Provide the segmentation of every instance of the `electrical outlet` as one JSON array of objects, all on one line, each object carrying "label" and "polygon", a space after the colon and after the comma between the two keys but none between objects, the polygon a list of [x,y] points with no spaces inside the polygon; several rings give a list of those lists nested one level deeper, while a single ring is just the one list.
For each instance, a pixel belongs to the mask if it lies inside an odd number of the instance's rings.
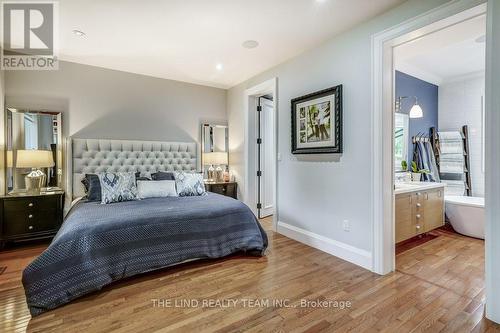
[{"label": "electrical outlet", "polygon": [[277,153],[277,160],[279,161],[283,160],[282,159],[281,153]]},{"label": "electrical outlet", "polygon": [[351,231],[350,230],[350,224],[349,220],[344,220],[343,223],[343,230],[347,232]]}]

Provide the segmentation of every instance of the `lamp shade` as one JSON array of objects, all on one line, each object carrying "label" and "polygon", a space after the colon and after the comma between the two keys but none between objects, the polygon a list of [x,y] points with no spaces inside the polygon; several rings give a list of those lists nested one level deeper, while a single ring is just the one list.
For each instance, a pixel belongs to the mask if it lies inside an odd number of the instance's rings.
[{"label": "lamp shade", "polygon": [[51,151],[41,150],[18,150],[17,152],[16,167],[21,168],[42,168],[53,167],[54,163],[53,156]]},{"label": "lamp shade", "polygon": [[203,154],[204,164],[223,165],[227,165],[228,163],[228,153],[226,152],[209,152],[211,153],[207,153]]},{"label": "lamp shade", "polygon": [[421,107],[417,103],[413,105],[414,106],[410,109],[409,116],[411,118],[422,118],[423,116],[423,111]]}]

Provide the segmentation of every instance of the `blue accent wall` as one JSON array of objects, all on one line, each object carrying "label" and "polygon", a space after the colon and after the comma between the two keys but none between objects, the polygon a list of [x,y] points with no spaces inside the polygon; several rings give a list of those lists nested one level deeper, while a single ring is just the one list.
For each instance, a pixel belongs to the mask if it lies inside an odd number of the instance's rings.
[{"label": "blue accent wall", "polygon": [[[395,80],[395,91],[396,99],[401,96],[416,96],[423,111],[424,117],[415,119],[409,119],[409,124],[408,161],[412,161],[413,151],[412,137],[423,131],[428,136],[430,127],[434,127],[438,128],[438,86],[411,76],[402,72],[396,71]],[[405,99],[402,101],[401,110],[402,113],[408,114],[414,103],[414,98],[409,99]]]}]

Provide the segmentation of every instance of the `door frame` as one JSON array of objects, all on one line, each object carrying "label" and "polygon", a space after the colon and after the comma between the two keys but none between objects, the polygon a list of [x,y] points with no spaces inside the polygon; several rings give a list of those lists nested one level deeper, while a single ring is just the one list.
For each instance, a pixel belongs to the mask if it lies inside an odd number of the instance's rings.
[{"label": "door frame", "polygon": [[395,270],[395,230],[394,183],[393,143],[394,113],[394,78],[393,47],[402,44],[470,18],[485,13],[486,0],[454,0],[382,32],[372,36],[372,154],[371,158],[372,186],[371,204],[373,220],[373,257],[372,270],[379,274],[387,274]]},{"label": "door frame", "polygon": [[[274,135],[275,139],[274,146],[274,175],[273,179],[274,195],[274,202],[275,210],[273,216],[273,230],[277,232],[278,210],[277,192],[278,178],[278,111],[278,87],[277,89],[278,79],[275,77],[245,90],[244,97],[244,120],[245,124],[244,143],[244,183],[243,200],[257,216],[256,206],[258,193],[256,184],[257,180],[256,174],[257,166],[257,160],[256,155],[250,157],[250,151],[255,150],[251,148],[256,147],[256,140],[250,140],[256,132],[256,128],[252,126],[256,117],[257,98],[264,95],[269,94],[273,94],[274,130]],[[255,189],[253,191],[249,190],[251,186]]]},{"label": "door frame", "polygon": [[500,277],[500,270],[496,264],[500,247],[498,240],[500,236],[500,224],[498,220],[500,213],[500,178],[495,171],[500,160],[500,134],[494,131],[500,127],[500,110],[498,94],[491,93],[499,88],[500,67],[495,58],[500,56],[499,44],[494,42],[500,33],[500,7],[496,0],[454,0],[408,21],[380,33],[372,36],[372,165],[372,186],[373,246],[373,271],[379,274],[387,274],[395,270],[394,197],[394,186],[386,186],[394,183],[394,169],[392,152],[393,140],[392,136],[394,104],[394,75],[392,53],[392,47],[407,40],[411,32],[411,39],[417,38],[428,32],[425,28],[457,17],[461,14],[469,15],[480,6],[487,6],[486,50],[485,115],[486,119],[485,208],[485,249],[486,317],[496,322],[500,322],[500,289],[497,285]]}]

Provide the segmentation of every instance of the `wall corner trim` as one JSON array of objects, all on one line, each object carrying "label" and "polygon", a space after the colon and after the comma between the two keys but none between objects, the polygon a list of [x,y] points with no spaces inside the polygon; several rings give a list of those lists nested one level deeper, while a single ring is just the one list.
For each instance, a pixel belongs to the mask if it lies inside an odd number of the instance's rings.
[{"label": "wall corner trim", "polygon": [[277,230],[280,234],[304,244],[335,256],[366,269],[372,271],[372,256],[371,252],[334,240],[286,223],[278,220]]}]

